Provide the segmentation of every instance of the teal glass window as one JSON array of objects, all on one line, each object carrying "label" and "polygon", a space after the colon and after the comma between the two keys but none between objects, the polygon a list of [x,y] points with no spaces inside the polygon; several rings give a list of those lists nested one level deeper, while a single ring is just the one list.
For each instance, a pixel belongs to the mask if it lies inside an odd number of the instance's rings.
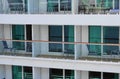
[{"label": "teal glass window", "polygon": [[115,5],[115,9],[119,9],[119,0],[115,0],[114,5]]},{"label": "teal glass window", "polygon": [[32,67],[23,67],[24,79],[33,79],[32,76]]},{"label": "teal glass window", "polygon": [[[101,26],[89,26],[89,43],[101,43]],[[91,51],[97,53],[97,55],[101,55],[101,45],[89,45],[89,54]]]},{"label": "teal glass window", "polygon": [[[58,42],[62,42],[62,26],[51,26],[53,25],[49,26],[49,41]],[[55,44],[57,43],[50,43],[49,46],[49,51],[52,52],[62,52],[62,44],[57,44],[59,43]]]},{"label": "teal glass window", "polygon": [[[15,40],[24,40],[24,25],[12,25],[12,39]],[[13,47],[17,49],[18,50],[24,50],[25,48],[25,43],[23,42],[13,42]]]},{"label": "teal glass window", "polygon": [[74,71],[72,70],[65,70],[65,79],[74,79]]},{"label": "teal glass window", "polygon": [[100,7],[104,7],[113,9],[113,0],[96,0],[97,2],[97,6]]},{"label": "teal glass window", "polygon": [[[74,79],[74,70],[69,70],[57,69],[50,69],[49,72],[50,70],[49,75],[50,73],[50,79]],[[63,74],[63,72],[64,72],[64,73]]]},{"label": "teal glass window", "polygon": [[48,4],[47,5],[47,11],[49,12],[53,12],[66,11],[71,11],[71,0],[47,0]]},{"label": "teal glass window", "polygon": [[89,74],[89,79],[101,79],[101,72],[96,72],[90,71]]},{"label": "teal glass window", "polygon": [[[119,27],[111,27],[105,26],[107,27],[103,27],[103,43],[107,43],[118,44],[119,42]],[[118,46],[114,46],[110,45],[112,46],[108,45],[109,46],[105,45],[104,44],[103,50],[105,54],[110,55],[112,51],[115,51],[119,49],[119,47]]]},{"label": "teal glass window", "polygon": [[104,72],[103,75],[103,79],[119,79],[119,77],[118,73],[110,73]]},{"label": "teal glass window", "polygon": [[63,79],[63,70],[61,69],[50,69],[50,79]]},{"label": "teal glass window", "polygon": [[[74,26],[70,25],[65,25],[64,28],[64,42],[74,42]],[[74,54],[74,44],[65,44],[64,46],[64,50],[66,51],[64,51],[65,53]]]},{"label": "teal glass window", "polygon": [[58,0],[47,0],[48,4],[47,5],[47,11],[50,12],[58,12],[59,9]]},{"label": "teal glass window", "polygon": [[[74,26],[71,25],[59,26],[50,25],[49,28],[49,41],[58,42],[74,42]],[[63,50],[62,46],[63,48],[63,44],[56,43],[58,44],[54,43],[50,43],[49,46],[49,51],[52,52],[62,52],[62,48]],[[74,54],[74,44],[71,44],[67,43],[69,44],[64,44],[64,53]]]},{"label": "teal glass window", "polygon": [[71,11],[71,0],[60,0],[60,10],[63,11]]},{"label": "teal glass window", "polygon": [[105,73],[104,71],[103,75],[103,79],[119,79],[119,77],[118,73]]},{"label": "teal glass window", "polygon": [[20,66],[12,66],[12,78],[15,79],[22,79],[22,67]]}]

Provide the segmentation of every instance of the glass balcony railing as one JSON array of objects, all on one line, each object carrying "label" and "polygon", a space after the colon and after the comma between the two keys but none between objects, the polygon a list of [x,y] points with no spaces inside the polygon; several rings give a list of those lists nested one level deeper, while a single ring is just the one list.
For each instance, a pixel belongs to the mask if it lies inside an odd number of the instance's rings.
[{"label": "glass balcony railing", "polygon": [[119,14],[119,10],[120,12],[119,7],[119,1],[117,0],[109,0],[111,1],[105,0],[93,0],[95,1],[89,0],[81,0],[79,5],[78,8],[78,13],[81,14]]},{"label": "glass balcony railing", "polygon": [[33,57],[44,58],[49,58],[66,59],[78,59],[85,60],[83,59],[87,60],[86,59],[90,60],[109,61],[120,61],[120,45],[118,44],[112,44],[90,43],[74,42],[52,42],[48,41],[34,40],[30,41],[18,40],[1,40],[0,43],[0,55],[17,56]]}]

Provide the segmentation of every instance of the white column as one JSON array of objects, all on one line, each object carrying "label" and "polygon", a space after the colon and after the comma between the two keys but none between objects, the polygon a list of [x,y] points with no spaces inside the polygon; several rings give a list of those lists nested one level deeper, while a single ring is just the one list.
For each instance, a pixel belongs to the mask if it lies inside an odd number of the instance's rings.
[{"label": "white column", "polygon": [[71,6],[72,14],[75,14],[75,8],[74,10],[75,4],[74,6],[75,0],[71,0]]},{"label": "white column", "polygon": [[74,78],[77,79],[81,79],[81,74],[80,70],[75,70],[74,74],[75,74]]},{"label": "white column", "polygon": [[[82,42],[88,42],[89,38],[88,37],[88,26],[82,26]],[[82,52],[85,52],[81,54],[83,55],[81,56],[87,56],[88,54],[88,49],[86,44],[82,44]]]},{"label": "white column", "polygon": [[33,79],[41,79],[41,75],[40,68],[36,67],[33,67]]},{"label": "white column", "polygon": [[[76,26],[78,25],[74,26],[74,38],[75,42],[81,42],[81,38],[83,37],[81,37],[82,31],[82,27],[80,26]],[[75,59],[79,58],[81,54],[81,51],[80,53],[81,49],[81,44],[75,44]]]},{"label": "white column", "polygon": [[5,75],[6,75],[5,79],[12,79],[12,66],[10,65],[6,65],[5,68],[5,73],[6,71]]},{"label": "white column", "polygon": [[[32,36],[33,40],[39,40],[40,38],[40,26],[38,25],[32,25]],[[33,52],[32,50],[32,55],[35,56],[40,54],[40,42],[33,42],[32,45]]]}]

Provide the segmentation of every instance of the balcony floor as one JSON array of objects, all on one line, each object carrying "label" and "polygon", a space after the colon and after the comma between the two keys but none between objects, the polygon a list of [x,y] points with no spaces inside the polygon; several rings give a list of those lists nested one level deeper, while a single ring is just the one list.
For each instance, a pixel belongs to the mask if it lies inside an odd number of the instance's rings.
[{"label": "balcony floor", "polygon": [[0,55],[4,55],[11,56],[21,56],[28,57],[32,57],[32,54],[30,53],[21,53],[13,52],[15,53],[11,52],[4,52],[0,53]]},{"label": "balcony floor", "polygon": [[120,58],[118,57],[114,57],[108,56],[110,57],[106,56],[102,57],[103,56],[90,56],[86,57],[80,57],[79,60],[84,60],[95,61],[99,61],[112,62],[120,62]]},{"label": "balcony floor", "polygon": [[58,59],[74,59],[74,56],[72,56],[70,55],[71,56],[67,55],[63,56],[65,55],[38,55],[37,57],[45,58],[49,58]]}]

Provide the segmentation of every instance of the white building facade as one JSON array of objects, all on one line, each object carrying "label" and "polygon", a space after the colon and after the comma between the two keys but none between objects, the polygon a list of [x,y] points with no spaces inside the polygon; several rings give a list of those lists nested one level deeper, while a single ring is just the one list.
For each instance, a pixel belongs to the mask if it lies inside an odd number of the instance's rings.
[{"label": "white building facade", "polygon": [[0,3],[0,61],[0,79],[120,79],[120,21],[119,15],[120,9],[119,10],[120,4],[120,0],[1,0]]}]

